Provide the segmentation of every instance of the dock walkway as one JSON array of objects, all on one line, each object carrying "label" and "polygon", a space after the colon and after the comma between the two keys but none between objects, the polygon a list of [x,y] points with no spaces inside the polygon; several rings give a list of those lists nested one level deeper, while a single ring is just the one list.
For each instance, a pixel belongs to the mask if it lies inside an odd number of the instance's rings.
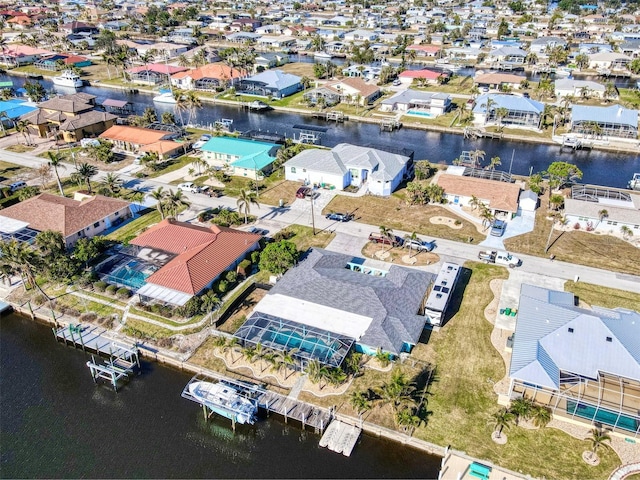
[{"label": "dock walkway", "polygon": [[108,332],[106,329],[92,325],[71,324],[54,331],[56,339],[70,345],[100,354],[109,356],[126,367],[130,367],[135,363],[139,365],[138,352],[137,346],[116,342],[105,336]]},{"label": "dock walkway", "polygon": [[361,429],[354,425],[350,425],[334,419],[326,430],[319,443],[319,447],[327,448],[333,452],[340,453],[349,457],[361,434]]}]

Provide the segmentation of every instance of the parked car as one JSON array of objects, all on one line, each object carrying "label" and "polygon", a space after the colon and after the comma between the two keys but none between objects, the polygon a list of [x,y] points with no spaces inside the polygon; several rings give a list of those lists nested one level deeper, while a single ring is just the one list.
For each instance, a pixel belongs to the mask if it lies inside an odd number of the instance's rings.
[{"label": "parked car", "polygon": [[369,241],[375,243],[379,243],[394,246],[394,247],[398,246],[402,246],[404,242],[402,238],[394,235],[390,236],[383,235],[379,233],[372,232],[369,236]]},{"label": "parked car", "polygon": [[419,240],[405,240],[403,246],[406,248],[410,248],[418,251],[422,251],[431,252],[435,247],[435,241],[430,242]]},{"label": "parked car", "polygon": [[306,196],[310,196],[312,191],[310,187],[303,186],[298,189],[296,193],[296,197],[299,198],[305,198]]},{"label": "parked car", "polygon": [[491,228],[490,234],[493,236],[497,236],[499,237],[503,235],[507,225],[505,221],[501,220],[495,220],[492,225]]},{"label": "parked car", "polygon": [[11,183],[9,186],[10,192],[13,193],[19,190],[27,187],[27,186],[26,182],[22,181],[18,181],[18,182]]},{"label": "parked car", "polygon": [[201,191],[200,187],[195,184],[191,182],[186,182],[178,185],[178,190],[187,191],[193,193],[198,193]]},{"label": "parked car", "polygon": [[344,213],[332,212],[328,214],[327,213],[326,218],[330,220],[342,222],[347,222],[353,219],[353,214],[348,213]]},{"label": "parked car", "polygon": [[397,86],[401,85],[401,83],[400,79],[395,79],[392,83],[393,86]]}]

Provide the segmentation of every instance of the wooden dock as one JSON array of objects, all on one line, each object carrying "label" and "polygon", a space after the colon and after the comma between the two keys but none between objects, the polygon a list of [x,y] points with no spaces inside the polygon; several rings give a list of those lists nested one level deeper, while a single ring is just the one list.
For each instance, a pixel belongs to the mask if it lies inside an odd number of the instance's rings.
[{"label": "wooden dock", "polygon": [[380,121],[380,131],[385,131],[392,132],[401,128],[402,128],[402,123],[398,120],[394,118],[385,118]]},{"label": "wooden dock", "polygon": [[344,455],[349,457],[361,434],[361,429],[355,426],[347,424],[334,419],[326,430],[319,443],[319,446]]},{"label": "wooden dock", "polygon": [[[233,379],[217,373],[209,372],[205,375],[195,375],[185,387],[182,393],[182,397],[202,404],[199,400],[189,394],[189,385],[195,381],[224,382],[236,390],[238,394],[248,399],[256,404],[258,408],[265,410],[269,413],[274,413],[282,415],[286,424],[290,418],[300,422],[303,429],[308,426],[313,428],[317,433],[322,433],[329,424],[332,417],[329,411],[266,389],[255,383]],[[205,419],[209,416],[205,412]]]},{"label": "wooden dock", "polygon": [[342,123],[348,120],[348,117],[343,114],[345,113],[338,111],[329,111],[327,112],[313,112],[311,117],[322,119],[328,121],[333,121],[337,123]]},{"label": "wooden dock", "polygon": [[63,342],[67,345],[71,345],[77,348],[81,348],[85,351],[89,351],[116,359],[123,365],[133,366],[133,364],[139,365],[139,354],[137,346],[116,342],[106,336],[107,330],[93,325],[69,324],[70,325],[57,329],[53,329],[56,339]]},{"label": "wooden dock", "polygon": [[503,132],[489,132],[481,129],[470,127],[466,127],[463,132],[464,138],[480,138],[499,139],[503,139]]}]

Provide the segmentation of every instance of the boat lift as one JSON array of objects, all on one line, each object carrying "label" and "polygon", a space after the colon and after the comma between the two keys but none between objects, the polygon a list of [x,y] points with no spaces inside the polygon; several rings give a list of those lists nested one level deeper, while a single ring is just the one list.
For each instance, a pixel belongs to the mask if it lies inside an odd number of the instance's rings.
[{"label": "boat lift", "polygon": [[323,135],[327,132],[329,128],[320,126],[301,124],[295,124],[292,128],[300,131],[298,138],[299,143],[314,144],[318,144],[320,141]]}]

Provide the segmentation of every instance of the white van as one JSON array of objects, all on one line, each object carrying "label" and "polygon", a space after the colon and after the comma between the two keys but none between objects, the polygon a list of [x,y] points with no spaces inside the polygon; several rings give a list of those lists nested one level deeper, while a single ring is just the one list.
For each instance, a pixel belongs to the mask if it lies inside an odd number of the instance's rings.
[{"label": "white van", "polygon": [[27,187],[27,186],[26,182],[22,181],[18,181],[11,184],[10,183],[9,189],[10,187],[10,192],[13,193],[23,188]]}]

